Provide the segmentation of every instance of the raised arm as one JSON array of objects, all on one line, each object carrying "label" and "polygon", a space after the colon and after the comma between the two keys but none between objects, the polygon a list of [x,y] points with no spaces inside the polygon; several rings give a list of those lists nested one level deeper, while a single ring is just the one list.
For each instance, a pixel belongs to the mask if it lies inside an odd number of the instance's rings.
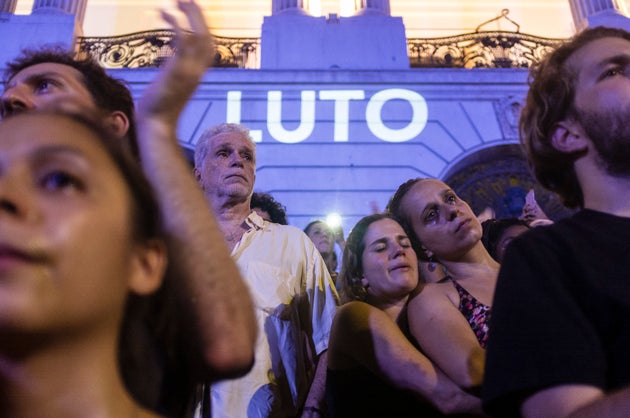
[{"label": "raised arm", "polygon": [[164,226],[172,242],[172,267],[178,272],[180,305],[191,325],[186,331],[190,349],[198,348],[198,352],[191,353],[206,380],[237,376],[246,372],[253,362],[253,345],[257,335],[252,302],[247,288],[224,243],[221,232],[181,150],[176,137],[177,122],[182,111],[209,65],[214,53],[212,41],[201,10],[195,2],[179,0],[177,5],[187,18],[191,31],[186,33],[173,16],[163,12],[163,17],[176,31],[177,51],[147,90],[137,106],[138,145],[143,168],[156,191],[163,212]]},{"label": "raised arm", "polygon": [[428,285],[409,302],[408,312],[410,331],[428,357],[458,385],[465,390],[478,390],[482,384],[485,361],[485,351],[479,344],[476,337],[467,321],[443,291],[443,284]]},{"label": "raised arm", "polygon": [[350,302],[340,307],[333,324],[329,352],[329,365],[334,367],[336,363],[348,364],[352,362],[365,367],[392,385],[403,390],[408,390],[429,401],[444,413],[467,412],[480,412],[480,400],[464,392],[446,376],[406,338],[398,326],[381,310],[362,302]]}]

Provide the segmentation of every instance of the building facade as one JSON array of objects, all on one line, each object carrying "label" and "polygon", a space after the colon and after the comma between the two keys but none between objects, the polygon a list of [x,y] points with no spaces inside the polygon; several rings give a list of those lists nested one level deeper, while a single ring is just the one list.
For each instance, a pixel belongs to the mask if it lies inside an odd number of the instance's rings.
[{"label": "building facade", "polygon": [[[190,155],[198,136],[207,126],[228,121],[248,125],[257,143],[258,160],[256,190],[268,192],[288,208],[289,223],[301,227],[334,211],[341,215],[346,232],[360,218],[376,208],[383,210],[398,185],[412,177],[436,177],[446,181],[479,212],[488,205],[501,217],[518,215],[528,189],[534,188],[544,209],[554,218],[567,214],[554,197],[541,190],[532,180],[518,146],[517,119],[527,88],[528,66],[561,39],[537,38],[521,33],[518,25],[505,10],[466,35],[427,39],[409,39],[403,17],[392,16],[389,0],[356,0],[352,15],[313,16],[306,0],[272,0],[261,27],[261,37],[228,41],[220,52],[232,60],[229,65],[209,70],[183,115],[178,132],[182,147]],[[82,38],[87,0],[35,0],[29,15],[14,14],[17,1],[0,0],[0,34],[11,45],[0,57],[3,64],[22,48],[55,40],[75,49],[78,44],[101,60],[113,75],[126,81],[137,99],[159,71],[150,65],[159,65],[160,53],[168,54],[168,34],[141,35],[155,55],[149,60],[126,57],[130,44],[104,47],[101,40]],[[568,0],[575,28],[604,24],[625,27],[625,5],[616,1]],[[511,30],[495,30],[498,21]]]}]

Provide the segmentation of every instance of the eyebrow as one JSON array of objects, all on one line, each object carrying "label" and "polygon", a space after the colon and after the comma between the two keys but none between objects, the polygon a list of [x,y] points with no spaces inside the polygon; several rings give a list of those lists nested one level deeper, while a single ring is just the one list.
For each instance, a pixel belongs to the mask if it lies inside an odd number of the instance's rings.
[{"label": "eyebrow", "polygon": [[624,65],[630,63],[630,55],[625,53],[621,53],[608,57],[596,63],[593,68],[596,73],[598,73],[606,67],[612,64]]},{"label": "eyebrow", "polygon": [[[52,78],[56,79],[63,78],[60,73],[56,72],[48,71],[39,72],[27,75],[22,81],[25,84],[29,84],[39,80],[48,78]],[[15,77],[17,74],[11,78],[7,84],[6,83],[5,89],[14,87],[16,84]]]},{"label": "eyebrow", "polygon": [[67,155],[73,158],[79,158],[86,161],[89,159],[84,152],[77,148],[72,146],[66,145],[45,145],[35,150],[33,154],[34,158],[33,159],[37,161],[46,161],[52,156],[60,155],[62,157]]}]

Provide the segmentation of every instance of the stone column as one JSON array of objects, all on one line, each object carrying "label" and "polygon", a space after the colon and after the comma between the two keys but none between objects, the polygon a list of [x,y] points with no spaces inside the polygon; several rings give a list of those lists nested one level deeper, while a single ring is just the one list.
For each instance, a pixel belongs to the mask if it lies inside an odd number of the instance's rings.
[{"label": "stone column", "polygon": [[355,0],[355,14],[358,15],[370,14],[375,15],[382,15],[391,16],[390,5],[389,0]]},{"label": "stone column", "polygon": [[0,0],[0,13],[14,13],[16,8],[17,2],[17,0]]},{"label": "stone column", "polygon": [[308,0],[272,0],[272,15],[277,15],[282,13],[287,14],[301,14],[305,15],[308,14]]},{"label": "stone column", "polygon": [[87,0],[35,0],[32,9],[32,14],[47,13],[68,14],[75,15],[78,23],[82,28],[87,2]]},{"label": "stone column", "polygon": [[579,31],[587,27],[603,26],[618,27],[628,30],[630,27],[630,20],[627,16],[627,12],[625,2],[621,0],[569,0],[575,26],[577,31]]}]

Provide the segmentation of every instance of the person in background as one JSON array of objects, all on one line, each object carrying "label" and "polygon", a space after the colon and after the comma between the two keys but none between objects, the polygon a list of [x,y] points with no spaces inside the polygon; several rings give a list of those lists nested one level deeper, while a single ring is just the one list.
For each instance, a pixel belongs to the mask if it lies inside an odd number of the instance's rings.
[{"label": "person in background", "polygon": [[373,214],[361,219],[350,232],[344,252],[339,282],[343,304],[339,309],[333,323],[329,345],[327,385],[328,416],[345,418],[373,416],[383,417],[442,416],[442,413],[480,411],[480,400],[462,391],[424,356],[410,341],[407,317],[407,304],[412,293],[418,285],[418,260],[405,231],[391,214]]},{"label": "person in background", "polygon": [[[251,368],[256,330],[252,301],[237,268],[223,242],[221,233],[193,176],[176,138],[176,128],[179,116],[214,56],[212,41],[201,10],[194,1],[178,0],[177,5],[188,21],[189,30],[184,30],[169,13],[162,15],[175,30],[177,46],[175,54],[162,69],[141,98],[136,110],[130,93],[124,84],[108,75],[97,63],[90,59],[77,59],[67,52],[49,48],[26,52],[7,65],[4,90],[0,98],[1,123],[7,122],[15,115],[28,111],[54,108],[95,113],[125,146],[138,154],[142,168],[157,194],[165,232],[169,236],[170,256],[169,267],[177,271],[177,276],[168,277],[177,283],[173,288],[177,315],[164,320],[178,322],[171,327],[156,328],[166,334],[155,338],[173,339],[178,342],[175,349],[167,344],[164,348],[170,352],[155,357],[157,363],[148,374],[153,377],[139,382],[126,382],[136,397],[156,410],[178,416],[188,405],[195,383],[199,380],[213,381],[241,375]],[[146,380],[155,384],[155,390],[146,390]],[[157,315],[167,315],[158,310]]]},{"label": "person in background", "polygon": [[620,29],[598,27],[585,30],[547,55],[531,72],[530,87],[520,121],[520,138],[537,179],[542,186],[560,196],[566,207],[580,209],[577,213],[543,228],[535,228],[511,242],[503,260],[494,302],[484,384],[484,407],[492,416],[554,417],[626,417],[630,408],[630,359],[628,355],[630,302],[630,262],[628,240],[630,236],[630,119],[630,33]]},{"label": "person in background", "polygon": [[255,351],[256,361],[251,371],[242,378],[213,384],[211,388],[211,413],[217,417],[256,417],[295,416],[301,413],[305,416],[317,416],[324,407],[325,373],[329,332],[338,302],[337,294],[323,259],[313,244],[303,232],[294,227],[264,221],[251,207],[250,201],[255,182],[256,154],[255,144],[246,127],[236,124],[225,123],[206,129],[196,144],[194,172],[223,232],[224,240],[241,270],[255,301],[259,333]]},{"label": "person in background", "polygon": [[482,230],[480,222],[466,202],[460,199],[448,185],[436,179],[412,179],[402,184],[391,199],[388,208],[390,212],[398,216],[406,227],[417,252],[423,259],[438,262],[443,265],[448,277],[436,283],[427,283],[409,303],[408,314],[411,332],[425,354],[458,385],[463,389],[479,396],[483,378],[486,347],[492,303],[499,265],[490,255],[481,242]]},{"label": "person in background", "polygon": [[504,218],[502,219],[488,219],[482,223],[483,234],[482,235],[482,242],[489,253],[497,262],[501,263],[508,244],[515,238],[530,229],[529,223],[517,218]]},{"label": "person in background", "polygon": [[319,220],[314,220],[308,224],[304,229],[304,233],[309,237],[324,259],[326,263],[329,272],[335,283],[338,276],[337,272],[338,262],[337,256],[335,250],[335,243],[337,243],[342,252],[345,246],[345,241],[343,235],[343,230],[340,226],[334,229],[329,226],[326,222]]},{"label": "person in background", "polygon": [[257,192],[253,192],[251,199],[251,209],[255,211],[260,217],[267,221],[277,223],[283,225],[287,225],[286,208],[272,197],[274,196],[267,193]]},{"label": "person in background", "polygon": [[[108,128],[88,117],[48,111],[34,111],[12,117],[0,124],[0,365],[0,403],[3,417],[67,417],[82,416],[115,417],[146,417],[157,416],[131,394],[123,384],[122,367],[126,366],[148,385],[142,359],[132,354],[140,351],[145,358],[155,355],[157,350],[151,332],[139,332],[135,324],[144,324],[142,331],[150,331],[148,312],[161,308],[163,299],[171,296],[169,291],[161,291],[168,257],[167,238],[160,226],[160,212],[151,188],[138,166],[121,147],[121,142],[112,137]],[[124,366],[120,358],[131,358]]]}]

